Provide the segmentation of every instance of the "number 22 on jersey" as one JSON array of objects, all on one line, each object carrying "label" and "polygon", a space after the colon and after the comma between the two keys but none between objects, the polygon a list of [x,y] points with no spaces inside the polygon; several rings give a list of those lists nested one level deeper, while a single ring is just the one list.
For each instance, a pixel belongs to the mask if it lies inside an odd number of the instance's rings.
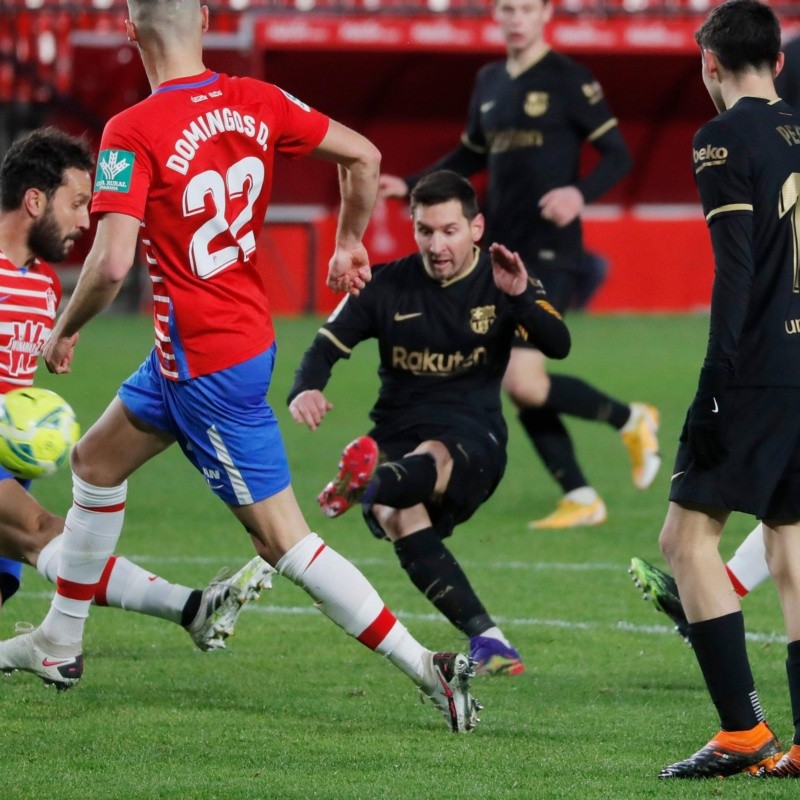
[{"label": "number 22 on jersey", "polygon": [[[208,279],[237,262],[241,258],[245,261],[255,249],[256,239],[252,224],[253,207],[262,190],[264,179],[264,165],[258,158],[249,156],[233,164],[223,176],[217,171],[207,170],[193,177],[186,186],[183,196],[183,213],[186,218],[205,212],[206,198],[210,198],[215,215],[199,227],[192,237],[189,247],[189,259],[193,271],[200,279]],[[211,250],[211,242],[226,230],[237,243]],[[245,206],[233,220],[229,220],[231,201],[243,196],[246,191]]]}]

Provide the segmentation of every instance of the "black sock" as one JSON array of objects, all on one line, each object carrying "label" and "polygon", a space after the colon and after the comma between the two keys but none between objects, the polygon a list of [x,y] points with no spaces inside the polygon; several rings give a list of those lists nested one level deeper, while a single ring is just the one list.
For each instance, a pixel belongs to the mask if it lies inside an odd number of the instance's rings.
[{"label": "black sock", "polygon": [[401,565],[415,585],[453,625],[470,637],[479,635],[494,624],[472,588],[466,576],[455,559],[432,528],[427,528],[394,542],[394,546]]},{"label": "black sock", "polygon": [[722,730],[737,731],[749,730],[764,720],[764,715],[755,689],[754,682],[746,651],[743,615],[741,611],[708,620],[689,624],[688,635],[710,694],[719,714]]},{"label": "black sock", "polygon": [[794,641],[787,644],[787,655],[786,668],[789,685],[789,690],[794,727],[794,731],[793,744],[800,744],[800,641]]},{"label": "black sock", "polygon": [[182,611],[180,624],[185,627],[191,623],[199,611],[202,595],[202,590],[198,589],[194,589],[191,593]]},{"label": "black sock", "polygon": [[546,468],[561,487],[564,493],[589,485],[577,461],[572,441],[568,432],[554,410],[548,407],[537,408],[531,407],[522,410],[519,414],[519,419]]},{"label": "black sock", "polygon": [[588,383],[576,377],[557,374],[550,376],[550,390],[546,405],[558,412],[593,421],[607,422],[619,431],[630,418],[630,408],[628,404],[623,403],[600,391]]},{"label": "black sock", "polygon": [[410,508],[428,499],[434,491],[437,477],[436,463],[434,457],[427,453],[406,456],[401,459],[385,463],[378,467],[368,485],[360,501],[365,504],[378,504],[396,508]]}]

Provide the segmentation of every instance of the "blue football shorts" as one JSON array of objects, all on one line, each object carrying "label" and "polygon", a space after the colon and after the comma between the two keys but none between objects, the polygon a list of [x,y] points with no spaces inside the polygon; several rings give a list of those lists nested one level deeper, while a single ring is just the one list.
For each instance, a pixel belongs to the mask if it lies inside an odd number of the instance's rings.
[{"label": "blue football shorts", "polygon": [[[20,585],[22,573],[22,563],[5,558],[0,557],[0,593],[4,601],[10,598],[16,591]],[[31,487],[31,480],[25,480],[17,477],[11,472],[0,466],[0,481],[7,480],[15,480],[27,490]]]},{"label": "blue football shorts", "polygon": [[276,417],[266,398],[272,376],[277,348],[274,344],[260,355],[232,367],[185,381],[170,381],[161,375],[155,348],[135,373],[124,382],[118,392],[119,399],[137,418],[154,428],[172,434],[191,463],[201,472],[212,491],[230,506],[243,506],[271,497],[289,486],[290,476],[287,457]]}]

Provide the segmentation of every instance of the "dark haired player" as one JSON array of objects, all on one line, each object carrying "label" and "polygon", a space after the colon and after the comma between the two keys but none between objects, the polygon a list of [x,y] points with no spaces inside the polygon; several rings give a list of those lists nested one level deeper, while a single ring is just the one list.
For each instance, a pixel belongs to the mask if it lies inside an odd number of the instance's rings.
[{"label": "dark haired player", "polygon": [[[0,403],[5,392],[33,385],[41,347],[50,335],[61,296],[61,284],[48,262],[62,263],[89,226],[89,207],[94,159],[86,142],[52,127],[35,130],[11,144],[0,165]],[[244,602],[258,596],[258,590],[270,580],[271,567],[257,557],[228,579],[214,581],[203,591],[171,583],[124,558],[112,555],[107,561],[95,595],[95,603],[129,609],[182,624],[201,650],[223,649]],[[65,520],[46,511],[28,491],[32,481],[19,479],[0,466],[0,554],[9,558],[0,558],[0,606],[18,590],[23,562],[34,566],[46,578],[55,584]],[[57,683],[74,669],[70,658],[47,669],[47,680]]]},{"label": "dark haired player", "polygon": [[500,386],[516,330],[550,357],[565,358],[571,345],[568,330],[546,298],[541,283],[529,278],[519,255],[495,243],[483,254],[476,246],[484,231],[473,186],[453,171],[438,171],[425,176],[411,192],[412,225],[419,252],[377,268],[373,280],[358,297],[346,299],[320,330],[298,368],[289,398],[292,417],[315,430],[331,407],[322,392],[338,359],[348,358],[358,342],[376,337],[380,355],[380,392],[370,415],[374,429],[345,448],[337,478],[323,490],[318,501],[329,516],[338,516],[359,499],[372,532],[393,542],[400,563],[416,586],[453,625],[470,637],[471,653],[479,674],[519,674],[525,670],[520,657],[485,610],[463,571],[443,541],[492,495],[505,470],[507,430],[501,411]]},{"label": "dark haired player", "polygon": [[65,689],[79,681],[84,624],[103,566],[122,532],[128,476],[175,442],[241,524],[262,558],[307,592],[329,619],[401,670],[439,710],[453,733],[473,730],[478,706],[469,693],[470,661],[465,654],[433,652],[423,647],[393,615],[364,576],[309,529],[292,490],[287,458],[274,413],[266,399],[277,351],[269,306],[269,279],[256,247],[257,233],[268,210],[276,153],[299,156],[312,153],[337,165],[342,202],[327,282],[332,289],[356,293],[370,280],[370,267],[362,239],[377,193],[380,152],[365,138],[269,83],[212,72],[203,65],[203,35],[209,24],[209,9],[195,0],[128,0],[127,36],[138,48],[153,94],[110,119],[103,132],[92,209],[99,217],[96,236],[75,290],[42,351],[49,370],[60,374],[69,372],[80,329],[112,301],[134,261],[141,232],[154,296],[154,348],[73,450],[73,504],[68,513],[55,597],[40,628],[0,644],[0,667],[25,669],[42,677],[42,659],[63,658],[77,665]]},{"label": "dark haired player", "polygon": [[[506,43],[507,59],[488,64],[478,72],[471,99],[466,129],[459,146],[424,171],[404,179],[387,174],[380,178],[384,197],[404,197],[422,175],[436,169],[451,169],[467,177],[486,168],[489,180],[486,204],[487,241],[502,242],[520,254],[527,268],[546,285],[550,303],[563,314],[578,293],[585,268],[580,215],[586,203],[596,200],[626,174],[630,167],[630,155],[598,82],[586,68],[549,48],[542,33],[553,12],[551,0],[494,0],[494,16]],[[545,465],[565,494],[552,514],[529,525],[533,528],[558,528],[601,524],[608,517],[605,505],[581,469],[561,413],[607,423],[620,432],[632,462],[634,484],[642,490],[652,484],[660,465],[656,435],[659,423],[658,410],[642,403],[624,404],[577,377],[547,374],[543,354],[527,341],[517,339],[502,383],[519,410],[519,419]],[[579,178],[580,153],[588,140],[600,156],[592,171]]]},{"label": "dark haired player", "polygon": [[[786,777],[800,776],[800,476],[800,340],[797,323],[800,309],[800,113],[778,98],[773,81],[782,64],[779,23],[772,9],[757,0],[729,0],[712,11],[695,36],[702,53],[702,77],[719,115],[699,129],[693,143],[694,172],[711,238],[715,264],[708,343],[695,397],[689,409],[673,471],[669,506],[659,545],[673,570],[688,622],[687,633],[720,719],[720,731],[697,753],[660,771],[663,778],[721,777],[743,771]],[[720,535],[732,510],[751,513],[762,521],[767,561],[780,597],[788,638],[787,673],[795,728],[792,749],[780,759],[780,745],[765,721],[747,655],[741,607],[718,550]]]}]

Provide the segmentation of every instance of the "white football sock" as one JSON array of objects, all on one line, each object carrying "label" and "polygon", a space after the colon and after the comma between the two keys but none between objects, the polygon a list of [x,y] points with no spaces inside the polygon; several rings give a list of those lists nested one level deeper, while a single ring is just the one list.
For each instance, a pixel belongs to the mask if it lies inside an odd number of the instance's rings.
[{"label": "white football sock", "polygon": [[94,602],[100,606],[107,606],[120,608],[168,620],[180,624],[183,610],[193,589],[177,584],[171,583],[158,576],[143,569],[124,557],[111,556],[99,582]]},{"label": "white football sock", "polygon": [[386,606],[364,575],[352,564],[331,548],[315,533],[310,533],[287,552],[275,565],[278,571],[309,593],[320,610],[334,622],[366,646],[384,655],[419,686],[424,680],[425,656],[431,654],[417,642]]},{"label": "white football sock", "polygon": [[599,499],[599,496],[594,488],[590,486],[584,486],[572,490],[564,495],[565,499],[571,500],[582,505],[588,505],[595,502]]},{"label": "white football sock", "polygon": [[481,633],[480,636],[485,637],[492,638],[498,640],[508,647],[511,647],[510,643],[499,628],[496,626],[494,626]]},{"label": "white football sock", "polygon": [[[183,610],[193,589],[177,584],[173,584],[141,568],[124,557],[111,556],[102,573],[94,600],[97,605],[121,608],[164,619],[180,624]],[[37,560],[36,568],[42,576],[53,583],[57,581],[58,555],[61,544],[62,534],[52,540],[42,549]]]},{"label": "white football sock", "polygon": [[57,588],[49,611],[40,627],[42,635],[53,644],[80,644],[84,626],[97,585],[110,556],[116,547],[123,524],[127,483],[114,487],[95,487],[73,475],[73,505],[67,515],[59,549]]},{"label": "white football sock", "polygon": [[760,522],[748,535],[735,552],[733,556],[726,564],[730,576],[741,585],[739,586],[734,585],[739,595],[744,596],[770,577],[769,570],[766,559],[762,527]]}]

